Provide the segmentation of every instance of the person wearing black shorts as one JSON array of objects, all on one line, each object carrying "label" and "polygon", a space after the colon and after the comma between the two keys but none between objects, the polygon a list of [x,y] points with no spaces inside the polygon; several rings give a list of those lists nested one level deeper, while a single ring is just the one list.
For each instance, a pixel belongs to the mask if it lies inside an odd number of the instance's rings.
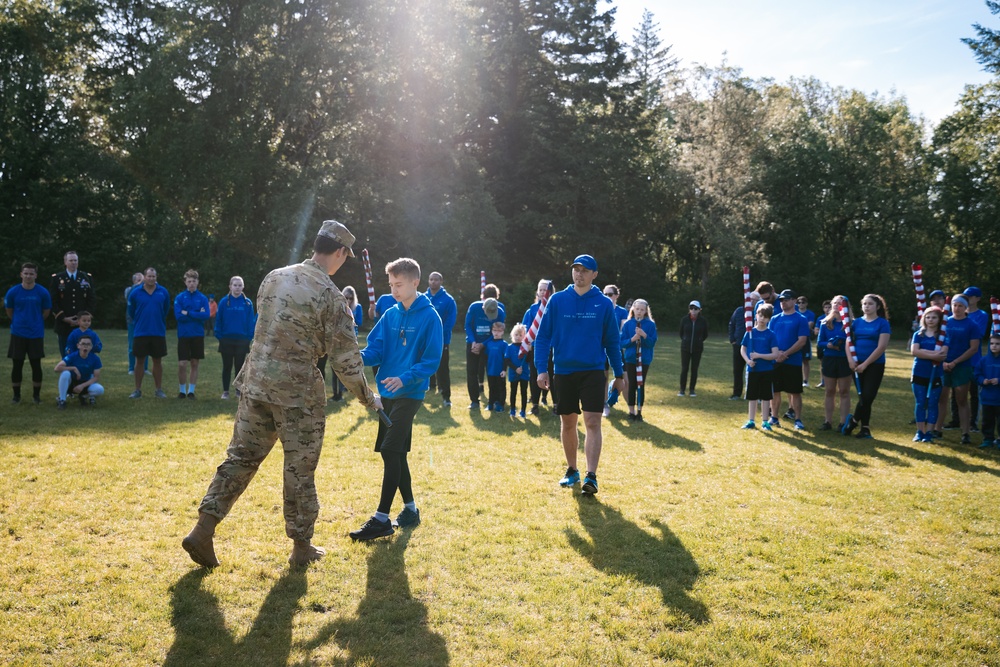
[{"label": "person wearing black shorts", "polygon": [[155,398],[167,398],[162,388],[162,358],[167,355],[166,336],[166,317],[172,305],[168,291],[157,283],[158,274],[155,268],[149,267],[143,272],[143,283],[131,291],[128,298],[128,310],[134,323],[133,353],[136,358],[136,366],[134,370],[135,390],[128,398],[135,399],[141,398],[146,357],[153,357],[152,372],[156,391]]},{"label": "person wearing black shorts", "polygon": [[626,390],[620,346],[619,326],[612,302],[593,283],[598,273],[597,261],[591,255],[579,255],[571,264],[572,284],[551,297],[536,336],[534,350],[536,368],[546,368],[551,348],[553,352],[554,375],[551,383],[548,372],[539,372],[537,382],[544,390],[554,386],[558,399],[556,411],[561,421],[561,438],[568,469],[559,484],[564,487],[573,487],[581,480],[577,466],[578,442],[577,423],[582,408],[586,432],[585,449],[587,472],[581,490],[588,495],[598,493],[597,472],[602,446],[601,418],[605,400],[604,367],[606,361],[610,363],[615,379],[613,387],[623,394]]},{"label": "person wearing black shorts", "polygon": [[178,398],[194,399],[200,361],[204,356],[205,323],[210,319],[210,305],[207,297],[197,289],[199,284],[199,275],[197,271],[190,269],[184,274],[185,290],[177,295],[174,302],[174,314],[177,322],[178,346],[178,373],[179,389]]},{"label": "person wearing black shorts", "polygon": [[810,326],[805,316],[795,310],[795,294],[787,288],[778,295],[781,312],[773,317],[768,326],[776,335],[780,352],[773,371],[773,397],[770,423],[774,426],[780,426],[779,415],[782,401],[781,394],[786,391],[789,395],[789,417],[794,419],[794,428],[801,431],[805,428],[802,418],[802,352],[808,344],[810,333]]}]

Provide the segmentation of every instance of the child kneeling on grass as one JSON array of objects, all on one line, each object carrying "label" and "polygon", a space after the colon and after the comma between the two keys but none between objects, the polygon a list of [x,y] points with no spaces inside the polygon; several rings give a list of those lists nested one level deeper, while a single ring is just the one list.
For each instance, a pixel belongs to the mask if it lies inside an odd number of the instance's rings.
[{"label": "child kneeling on grass", "polygon": [[101,359],[92,351],[94,344],[91,334],[84,332],[76,342],[77,351],[68,355],[57,364],[55,371],[59,373],[57,406],[60,410],[65,409],[67,394],[78,394],[82,405],[95,405],[96,397],[104,394],[104,387],[97,383],[102,366]]},{"label": "child kneeling on grass", "polygon": [[748,420],[741,428],[746,429],[756,429],[755,421],[757,402],[761,402],[762,429],[771,432],[770,417],[770,404],[772,396],[772,378],[775,360],[779,353],[776,335],[767,327],[773,314],[773,305],[764,303],[757,308],[756,317],[756,326],[744,335],[741,345],[741,354],[748,368],[745,397],[748,402]]}]

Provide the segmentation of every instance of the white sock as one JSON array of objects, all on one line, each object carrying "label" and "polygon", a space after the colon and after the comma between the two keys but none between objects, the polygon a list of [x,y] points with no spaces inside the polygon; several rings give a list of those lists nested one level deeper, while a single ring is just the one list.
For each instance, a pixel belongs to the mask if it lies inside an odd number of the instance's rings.
[{"label": "white sock", "polygon": [[386,513],[384,513],[376,511],[376,512],[373,517],[382,522],[385,522],[389,520],[389,515]]}]

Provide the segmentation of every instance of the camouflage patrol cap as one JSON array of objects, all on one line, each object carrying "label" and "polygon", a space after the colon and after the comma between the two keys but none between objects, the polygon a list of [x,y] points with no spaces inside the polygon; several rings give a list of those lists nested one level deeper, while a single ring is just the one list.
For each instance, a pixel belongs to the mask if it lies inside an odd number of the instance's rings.
[{"label": "camouflage patrol cap", "polygon": [[318,235],[327,237],[345,246],[348,250],[349,256],[355,257],[352,246],[356,239],[354,235],[340,222],[333,220],[327,220],[322,223]]}]

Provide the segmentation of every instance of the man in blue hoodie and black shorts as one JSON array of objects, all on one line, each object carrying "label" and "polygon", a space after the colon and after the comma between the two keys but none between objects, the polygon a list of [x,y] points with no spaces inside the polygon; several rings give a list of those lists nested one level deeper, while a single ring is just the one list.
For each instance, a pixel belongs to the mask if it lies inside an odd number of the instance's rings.
[{"label": "man in blue hoodie and black shorts", "polygon": [[[562,487],[572,487],[581,480],[577,466],[578,442],[577,423],[582,408],[586,432],[585,451],[587,471],[582,488],[583,493],[594,494],[598,491],[597,472],[602,446],[601,418],[605,400],[604,367],[609,362],[614,375],[614,388],[623,394],[626,389],[619,343],[619,329],[613,303],[593,283],[598,273],[597,261],[591,255],[579,255],[572,263],[572,284],[551,297],[535,339],[534,348],[536,367],[546,369],[550,347],[553,351],[554,373],[552,380],[559,398],[556,408],[561,420],[561,438],[568,467],[565,475],[559,482]],[[550,384],[548,373],[538,372],[538,385],[549,390]]]}]

